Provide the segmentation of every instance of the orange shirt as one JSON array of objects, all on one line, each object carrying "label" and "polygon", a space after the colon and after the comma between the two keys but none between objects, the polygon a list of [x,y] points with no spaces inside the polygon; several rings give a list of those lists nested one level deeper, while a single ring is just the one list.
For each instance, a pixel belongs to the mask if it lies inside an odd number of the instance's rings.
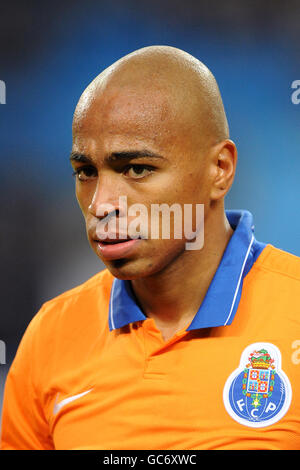
[{"label": "orange shirt", "polygon": [[191,324],[165,342],[153,319],[146,318],[138,307],[128,281],[120,281],[104,270],[83,284],[44,304],[27,329],[7,377],[3,407],[1,449],[8,449],[206,449],[300,449],[300,263],[298,258],[268,245],[259,244],[253,237],[250,213],[226,213],[235,230],[204,300]]}]

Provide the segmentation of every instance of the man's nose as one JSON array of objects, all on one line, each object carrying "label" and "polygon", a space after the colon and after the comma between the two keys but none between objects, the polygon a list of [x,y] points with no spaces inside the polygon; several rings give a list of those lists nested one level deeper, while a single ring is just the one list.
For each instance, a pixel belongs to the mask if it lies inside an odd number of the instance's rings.
[{"label": "man's nose", "polygon": [[117,187],[110,177],[103,177],[98,179],[94,194],[93,195],[92,200],[88,208],[89,212],[95,217],[99,218],[101,220],[109,215],[114,215],[118,216],[120,212],[120,207]]}]

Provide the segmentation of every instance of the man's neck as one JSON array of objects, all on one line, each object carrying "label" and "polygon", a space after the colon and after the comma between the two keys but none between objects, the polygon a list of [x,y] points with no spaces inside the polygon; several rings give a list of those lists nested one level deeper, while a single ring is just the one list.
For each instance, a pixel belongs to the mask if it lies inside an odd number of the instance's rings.
[{"label": "man's neck", "polygon": [[160,329],[165,340],[173,336],[176,332],[189,325],[197,312],[204,298],[220,262],[224,252],[233,232],[223,211],[218,218],[212,217],[205,221],[204,247],[200,250],[194,251],[185,251],[164,270],[152,276],[131,281],[133,289],[145,315],[155,320],[156,326]]}]

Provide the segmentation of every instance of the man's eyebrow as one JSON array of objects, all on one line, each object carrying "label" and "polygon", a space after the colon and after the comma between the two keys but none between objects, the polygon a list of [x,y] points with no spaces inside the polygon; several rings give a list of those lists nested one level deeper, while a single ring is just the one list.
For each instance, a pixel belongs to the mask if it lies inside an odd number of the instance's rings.
[{"label": "man's eyebrow", "polygon": [[75,152],[72,151],[70,155],[70,161],[72,162],[87,163],[92,163],[92,159],[89,156]]},{"label": "man's eyebrow", "polygon": [[[120,161],[136,159],[148,157],[149,158],[166,160],[166,158],[152,151],[148,150],[129,150],[125,151],[117,152],[113,152],[105,158],[110,163]],[[70,155],[70,161],[73,162],[93,164],[92,158],[87,155],[72,151]]]},{"label": "man's eyebrow", "polygon": [[147,157],[155,159],[166,159],[166,158],[152,151],[148,150],[127,150],[129,151],[113,152],[107,157],[107,161],[112,162],[119,160],[127,160],[143,158]]}]

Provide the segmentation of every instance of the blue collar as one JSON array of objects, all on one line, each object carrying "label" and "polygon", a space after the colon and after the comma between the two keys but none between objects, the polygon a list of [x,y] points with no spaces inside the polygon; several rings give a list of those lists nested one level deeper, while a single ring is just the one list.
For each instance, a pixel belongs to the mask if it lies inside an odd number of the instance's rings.
[{"label": "blue collar", "polygon": [[[241,295],[243,280],[266,245],[257,241],[254,237],[253,217],[249,211],[226,211],[226,215],[231,226],[235,230],[227,246],[220,263],[203,301],[199,309],[186,331],[203,328],[231,325],[238,307]],[[109,329],[111,330],[122,327],[130,323],[147,319],[138,305],[129,280],[125,280],[114,279],[111,290],[109,309]]]}]

